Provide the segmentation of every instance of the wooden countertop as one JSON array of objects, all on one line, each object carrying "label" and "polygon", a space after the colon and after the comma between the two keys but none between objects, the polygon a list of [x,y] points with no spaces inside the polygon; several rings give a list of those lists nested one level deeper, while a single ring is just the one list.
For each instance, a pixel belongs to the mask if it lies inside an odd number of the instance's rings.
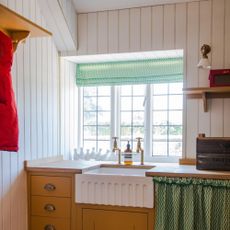
[{"label": "wooden countertop", "polygon": [[182,177],[186,178],[190,177],[195,178],[214,179],[230,179],[230,171],[221,171],[197,170],[195,165],[181,165],[173,163],[171,164],[156,164],[156,167],[155,167],[151,169],[146,172],[146,176],[150,176],[152,177],[156,176],[167,177]]},{"label": "wooden countertop", "polygon": [[137,164],[131,165],[133,166],[118,165],[114,162],[87,161],[83,160],[63,160],[62,156],[59,157],[41,160],[34,160],[25,162],[25,169],[28,171],[32,171],[55,172],[62,172],[80,174],[91,169],[102,167],[119,167],[146,168],[146,176],[152,177],[156,176],[177,177],[188,177],[210,179],[226,179],[230,180],[230,171],[215,171],[201,170],[197,170],[195,165],[180,165],[176,163],[147,163],[143,166]]}]

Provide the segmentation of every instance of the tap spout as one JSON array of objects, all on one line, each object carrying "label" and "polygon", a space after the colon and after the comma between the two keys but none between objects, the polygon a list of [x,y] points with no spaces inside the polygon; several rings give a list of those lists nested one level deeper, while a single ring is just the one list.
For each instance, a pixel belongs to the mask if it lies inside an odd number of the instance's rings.
[{"label": "tap spout", "polygon": [[137,139],[137,143],[136,152],[141,154],[140,164],[143,165],[144,165],[144,150],[141,146],[141,140],[144,138],[139,137],[135,138]]},{"label": "tap spout", "polygon": [[118,146],[118,145],[117,141],[118,137],[112,137],[113,141],[114,139],[113,145],[112,152],[118,152],[118,164],[121,164],[121,150]]}]

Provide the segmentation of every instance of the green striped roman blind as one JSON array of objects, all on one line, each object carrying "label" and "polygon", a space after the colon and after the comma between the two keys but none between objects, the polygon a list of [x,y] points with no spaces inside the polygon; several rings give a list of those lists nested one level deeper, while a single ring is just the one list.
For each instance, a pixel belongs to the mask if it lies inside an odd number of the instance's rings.
[{"label": "green striped roman blind", "polygon": [[142,84],[163,83],[182,82],[183,78],[183,59],[184,58],[180,57],[172,58],[164,58],[139,60],[125,61],[121,61],[90,63],[85,63],[77,64],[76,80],[77,86],[100,86],[125,85]]}]

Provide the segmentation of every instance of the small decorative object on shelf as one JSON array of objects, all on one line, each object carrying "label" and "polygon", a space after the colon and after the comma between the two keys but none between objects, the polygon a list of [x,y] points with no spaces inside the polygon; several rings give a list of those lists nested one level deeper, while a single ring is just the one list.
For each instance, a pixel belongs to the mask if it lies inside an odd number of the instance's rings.
[{"label": "small decorative object on shelf", "polygon": [[210,83],[210,87],[219,87],[230,86],[230,69],[217,69],[213,70],[210,70],[209,79]]}]

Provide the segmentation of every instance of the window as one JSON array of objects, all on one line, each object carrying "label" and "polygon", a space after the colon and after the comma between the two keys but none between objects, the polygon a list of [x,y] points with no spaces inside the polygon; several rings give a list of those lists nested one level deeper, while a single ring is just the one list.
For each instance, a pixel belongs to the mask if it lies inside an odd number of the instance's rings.
[{"label": "window", "polygon": [[132,149],[136,148],[137,137],[143,137],[142,145],[145,152],[145,159],[148,160],[159,158],[164,159],[177,158],[182,155],[182,116],[183,98],[182,94],[183,80],[183,50],[170,50],[168,51],[160,51],[126,54],[113,54],[90,57],[85,57],[77,64],[76,75],[76,83],[79,87],[79,114],[80,112],[78,147],[91,150],[94,148],[96,153],[103,151],[111,152],[112,146],[112,137],[118,137],[118,145],[122,150],[126,149],[127,141],[129,141]]},{"label": "window", "polygon": [[110,98],[111,96],[110,87],[86,87],[83,91],[83,143],[84,147],[90,149],[94,148],[98,151],[100,149],[110,149],[110,131],[111,127],[110,126],[111,112],[110,110],[111,106],[111,102]]},{"label": "window", "polygon": [[[182,155],[182,103],[183,99],[182,92],[183,83],[164,83],[160,84],[142,85],[120,86],[83,87],[83,132],[82,139],[83,147],[90,150],[94,147],[96,152],[110,150],[112,145],[112,136],[119,136],[119,146],[124,150],[128,140],[134,150],[136,148],[136,137],[142,137],[145,141],[145,154],[148,160],[154,157],[178,157]],[[148,147],[147,143],[151,143]]]},{"label": "window", "polygon": [[152,86],[152,139],[152,156],[182,156],[182,102],[183,98],[182,93],[182,83],[171,83],[169,84],[157,84]]}]

